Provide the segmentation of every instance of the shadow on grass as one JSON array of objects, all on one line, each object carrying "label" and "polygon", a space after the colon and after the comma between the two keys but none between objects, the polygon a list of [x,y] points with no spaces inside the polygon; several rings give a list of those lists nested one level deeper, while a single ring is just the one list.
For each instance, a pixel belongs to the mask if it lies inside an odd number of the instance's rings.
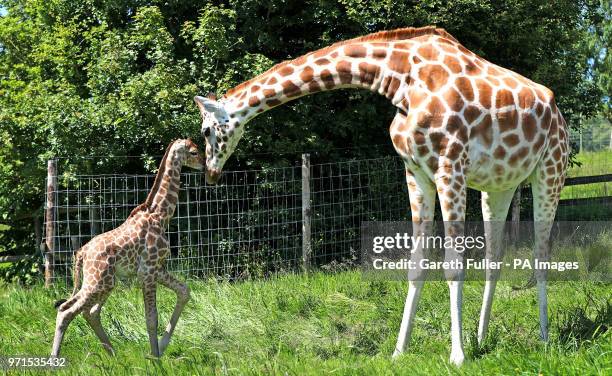
[{"label": "shadow on grass", "polygon": [[475,359],[481,358],[490,353],[496,348],[500,340],[500,333],[498,329],[494,326],[490,326],[486,337],[482,344],[478,345],[477,332],[475,331],[472,332],[468,339],[466,349],[467,349],[466,354],[468,358]]},{"label": "shadow on grass", "polygon": [[589,295],[585,304],[564,312],[558,313],[556,321],[560,344],[569,350],[576,350],[584,344],[594,340],[607,332],[612,324],[612,300],[608,299],[598,301]]}]

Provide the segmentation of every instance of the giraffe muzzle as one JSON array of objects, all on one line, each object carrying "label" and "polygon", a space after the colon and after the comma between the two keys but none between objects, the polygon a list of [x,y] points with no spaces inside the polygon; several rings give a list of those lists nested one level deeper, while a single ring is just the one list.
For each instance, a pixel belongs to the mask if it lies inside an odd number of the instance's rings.
[{"label": "giraffe muzzle", "polygon": [[220,178],[221,174],[222,173],[220,169],[213,168],[209,168],[206,172],[206,179],[207,183],[212,185],[216,185]]}]

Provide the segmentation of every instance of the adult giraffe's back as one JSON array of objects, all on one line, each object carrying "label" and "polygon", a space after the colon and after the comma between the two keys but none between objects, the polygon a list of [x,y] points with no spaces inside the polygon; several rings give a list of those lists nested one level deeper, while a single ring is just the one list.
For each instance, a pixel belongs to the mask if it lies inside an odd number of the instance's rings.
[{"label": "adult giraffe's back", "polygon": [[[469,51],[444,30],[427,27],[385,31],[341,42],[277,65],[266,72],[230,90],[218,102],[214,96],[195,98],[203,118],[202,131],[207,143],[207,179],[216,184],[226,159],[231,155],[244,131],[244,125],[257,114],[296,98],[321,91],[343,88],[365,88],[386,96],[399,109],[389,130],[395,148],[405,162],[414,230],[430,233],[437,190],[447,235],[457,236],[463,233],[467,186],[482,191],[482,209],[487,228],[487,257],[494,259],[501,257],[501,228],[497,222],[505,221],[511,198],[518,185],[526,181],[531,182],[534,199],[534,219],[537,229],[536,256],[547,257],[548,238],[565,175],[569,150],[566,126],[550,90],[513,72],[495,65]],[[461,330],[461,311],[463,271],[447,271],[451,302],[451,361],[459,365],[464,359]],[[403,351],[410,335],[425,271],[410,272],[409,289],[395,355]],[[488,270],[479,328],[479,341],[485,338],[492,300],[498,273]],[[546,275],[540,272],[537,276],[542,338],[547,339]],[[447,248],[447,258],[461,258],[460,254]]]}]

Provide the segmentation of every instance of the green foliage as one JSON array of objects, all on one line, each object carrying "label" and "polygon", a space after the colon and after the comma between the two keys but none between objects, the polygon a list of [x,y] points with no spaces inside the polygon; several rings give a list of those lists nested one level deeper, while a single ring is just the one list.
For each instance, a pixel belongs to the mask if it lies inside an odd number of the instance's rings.
[{"label": "green foliage", "polygon": [[[173,1],[113,0],[0,0],[0,163],[0,221],[13,226],[0,246],[0,251],[34,252],[31,220],[16,221],[32,213],[40,215],[44,191],[45,161],[52,157],[141,155],[141,160],[101,157],[77,165],[74,159],[60,159],[60,172],[137,172],[145,163],[149,169],[151,156],[160,155],[170,139],[189,136],[199,141],[199,115],[192,96],[212,91],[218,94],[285,59],[292,58],[340,40],[384,29],[433,24],[447,29],[468,47],[488,59],[551,87],[569,121],[579,115],[588,115],[600,108],[603,89],[609,88],[609,54],[589,65],[587,60],[604,49],[609,36],[609,5],[592,0],[573,1],[517,0],[499,2],[426,0],[421,2],[344,0],[333,1],[257,0]],[[321,93],[265,113],[253,121],[228,168],[294,164],[300,151],[315,151],[314,161],[326,161],[358,156],[367,157],[393,153],[385,131],[395,111],[386,99],[364,91]],[[274,155],[260,155],[269,152],[281,152]]]}]

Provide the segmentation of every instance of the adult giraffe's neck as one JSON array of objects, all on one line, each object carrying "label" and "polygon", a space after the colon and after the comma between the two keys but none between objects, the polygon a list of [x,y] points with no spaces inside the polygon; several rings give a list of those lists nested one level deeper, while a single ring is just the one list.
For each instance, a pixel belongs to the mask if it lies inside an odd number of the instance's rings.
[{"label": "adult giraffe's neck", "polygon": [[397,41],[393,42],[363,42],[344,44],[337,46],[333,45],[290,61],[279,64],[268,71],[230,90],[224,97],[224,106],[231,117],[239,117],[244,123],[258,114],[284,103],[300,97],[318,92],[343,88],[359,88],[371,90],[387,97],[397,106],[407,111],[406,92],[409,84],[410,62],[409,58],[411,45],[410,41]]}]

